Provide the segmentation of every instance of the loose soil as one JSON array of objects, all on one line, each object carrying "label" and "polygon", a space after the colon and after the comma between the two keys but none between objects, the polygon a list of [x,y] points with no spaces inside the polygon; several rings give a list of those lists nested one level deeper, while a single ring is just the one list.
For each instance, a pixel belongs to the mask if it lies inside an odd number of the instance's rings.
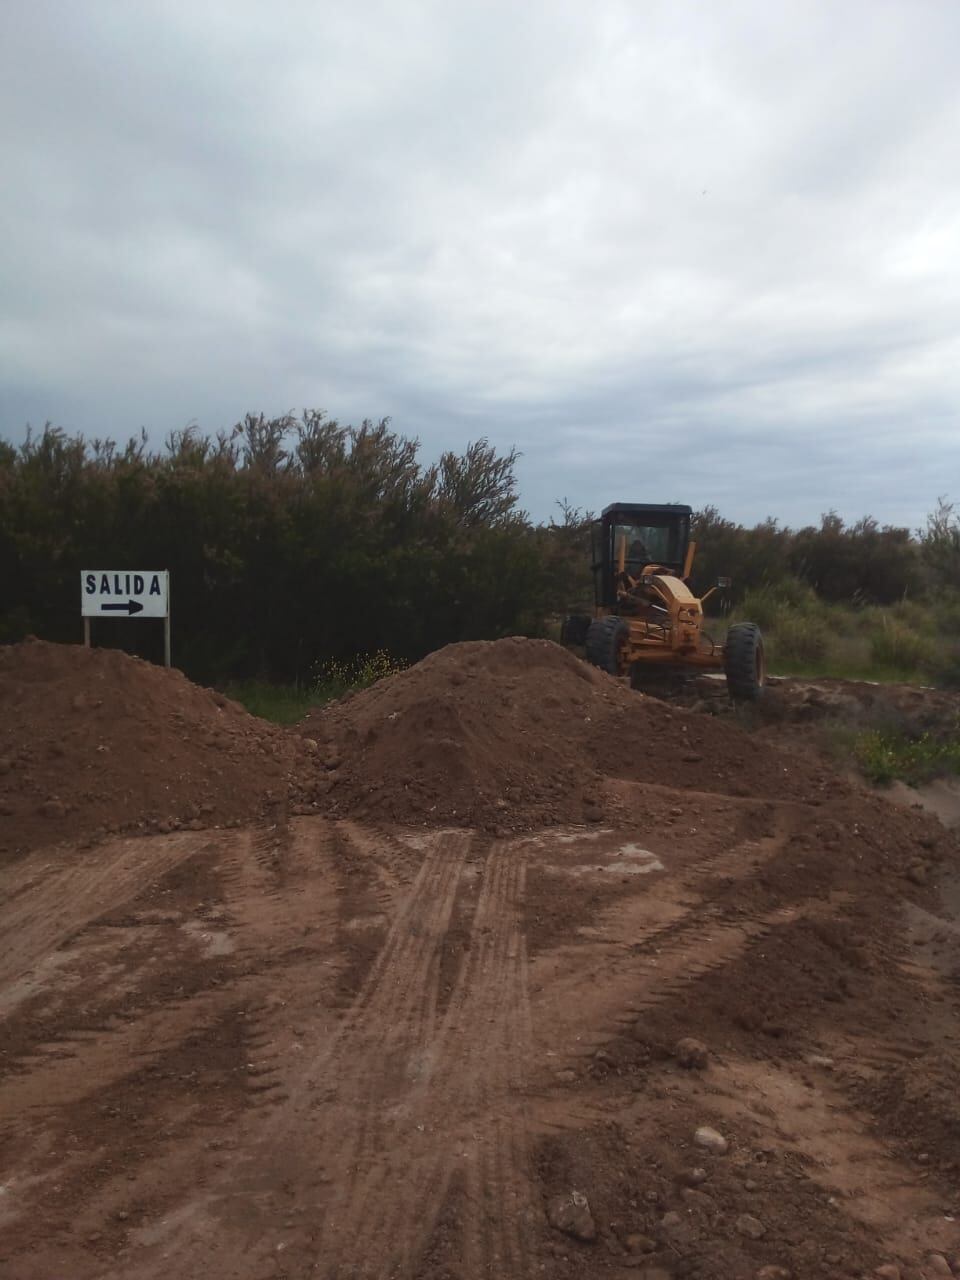
[{"label": "loose soil", "polygon": [[[873,1276],[881,1265],[907,1280],[960,1273],[960,863],[955,836],[924,810],[894,805],[736,724],[642,698],[543,642],[458,645],[286,732],[263,725],[180,678],[118,655],[31,645],[0,652],[6,790],[17,806],[0,820],[10,857],[0,871],[0,1275],[25,1280],[292,1278],[762,1280]],[[151,710],[166,751],[141,751],[133,724]],[[91,742],[108,747],[108,782],[80,775]],[[136,827],[163,814],[200,827],[147,834]],[[67,817],[38,815],[30,802],[73,805]],[[720,1136],[713,1151],[694,1136],[707,1125]],[[96,838],[108,820],[128,830]]]},{"label": "loose soil", "polygon": [[190,823],[200,827],[255,818],[269,806],[287,802],[302,780],[309,781],[311,765],[302,741],[254,718],[221,694],[196,687],[178,671],[162,669],[118,651],[55,645],[34,640],[0,648],[0,859],[64,838],[75,840],[133,829],[169,831]]},{"label": "loose soil", "polygon": [[773,677],[758,703],[734,709],[726,697],[723,682],[707,676],[689,686],[683,699],[685,705],[727,720],[734,719],[756,737],[796,750],[820,752],[830,747],[829,734],[838,730],[853,733],[875,730],[891,735],[917,738],[925,734],[953,737],[960,726],[960,693],[893,683],[877,683],[829,678]]},{"label": "loose soil", "polygon": [[582,822],[613,815],[608,780],[664,784],[725,794],[782,797],[846,793],[846,788],[820,765],[781,754],[730,725],[643,697],[549,641],[518,639],[450,645],[412,668],[306,718],[300,730],[317,743],[330,769],[327,811],[389,822],[468,825],[498,835],[560,822]]}]

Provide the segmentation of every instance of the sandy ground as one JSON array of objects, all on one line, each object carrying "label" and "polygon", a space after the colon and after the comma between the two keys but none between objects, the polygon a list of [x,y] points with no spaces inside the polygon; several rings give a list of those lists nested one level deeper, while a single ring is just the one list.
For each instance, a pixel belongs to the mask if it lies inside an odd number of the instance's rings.
[{"label": "sandy ground", "polygon": [[920,1280],[960,1274],[960,876],[957,786],[870,794],[816,749],[821,724],[954,725],[957,695],[812,681],[777,686],[751,717],[704,697],[703,712],[640,696],[545,641],[509,640],[453,646],[283,732],[183,678],[114,653],[29,642],[0,651],[0,1280],[573,1280],[619,1276],[650,1280]]},{"label": "sandy ground", "polygon": [[[878,897],[873,875],[829,877],[810,849],[831,844],[822,800],[764,799],[622,782],[619,808],[637,816],[615,828],[598,822],[498,838],[470,830],[381,828],[317,816],[234,830],[188,831],[40,848],[0,870],[0,1271],[8,1280],[335,1277],[638,1277],[650,1280],[960,1275],[960,874],[943,858]],[[837,820],[841,843],[857,848],[858,822]]]}]

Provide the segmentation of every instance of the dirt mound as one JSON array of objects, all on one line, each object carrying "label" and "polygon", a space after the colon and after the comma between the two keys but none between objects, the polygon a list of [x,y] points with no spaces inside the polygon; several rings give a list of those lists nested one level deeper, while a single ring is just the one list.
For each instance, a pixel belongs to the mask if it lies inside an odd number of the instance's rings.
[{"label": "dirt mound", "polygon": [[270,799],[285,797],[296,754],[290,737],[251,716],[222,695],[194,686],[179,671],[162,669],[117,651],[31,641],[0,649],[0,852],[8,855],[64,838],[76,839],[131,828],[170,830],[185,824],[212,825],[253,817]]},{"label": "dirt mound", "polygon": [[328,769],[328,804],[337,812],[394,821],[466,824],[495,832],[609,817],[617,801],[606,780],[619,779],[733,794],[780,798],[844,787],[815,764],[781,754],[751,739],[737,728],[643,697],[549,641],[512,638],[498,641],[461,643],[438,651],[414,667],[340,703],[313,713],[301,726],[302,733],[317,740]]}]

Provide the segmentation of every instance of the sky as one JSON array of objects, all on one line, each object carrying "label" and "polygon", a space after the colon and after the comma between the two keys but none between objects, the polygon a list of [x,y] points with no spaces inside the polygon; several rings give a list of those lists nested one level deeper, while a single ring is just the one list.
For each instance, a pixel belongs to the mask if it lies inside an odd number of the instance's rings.
[{"label": "sky", "polygon": [[343,423],[390,416],[397,432],[420,438],[426,460],[484,435],[501,449],[517,446],[521,504],[537,519],[549,518],[559,498],[591,511],[617,500],[711,504],[732,520],[814,524],[825,510],[917,528],[942,494],[960,500],[960,13],[956,0],[698,0],[509,0],[364,0],[350,6],[325,0],[7,0],[0,16],[0,436],[19,441],[28,423],[124,440],[144,426],[153,442],[192,422],[211,434],[252,412],[323,408]]}]

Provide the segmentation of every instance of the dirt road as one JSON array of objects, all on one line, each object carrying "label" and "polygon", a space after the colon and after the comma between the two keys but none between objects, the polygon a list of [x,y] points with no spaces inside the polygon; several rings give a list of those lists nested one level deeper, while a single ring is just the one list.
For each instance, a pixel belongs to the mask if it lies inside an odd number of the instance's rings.
[{"label": "dirt road", "polygon": [[[849,1276],[895,1261],[914,1276],[933,1250],[949,1259],[960,1249],[956,1116],[958,915],[933,898],[902,913],[874,885],[830,871],[805,842],[812,823],[826,829],[830,813],[819,807],[634,785],[631,801],[645,819],[630,829],[559,828],[503,840],[459,830],[381,832],[344,821],[300,817],[281,827],[123,839],[92,849],[41,850],[3,871],[0,915],[2,1014],[0,1274],[21,1280],[57,1277],[324,1277]],[[680,1066],[674,1045],[693,1034],[707,1049],[706,1069]],[[695,1145],[701,1125],[724,1136],[725,1155]]]},{"label": "dirt road", "polygon": [[[960,1273],[960,865],[955,836],[901,792],[899,808],[848,781],[812,752],[784,753],[772,733],[645,699],[544,641],[456,645],[285,732],[258,722],[224,698],[124,656],[31,642],[0,653],[0,1277],[4,1280],[615,1280],[804,1280],[845,1276],[920,1280]],[[930,801],[948,823],[957,812],[939,791]]]}]

